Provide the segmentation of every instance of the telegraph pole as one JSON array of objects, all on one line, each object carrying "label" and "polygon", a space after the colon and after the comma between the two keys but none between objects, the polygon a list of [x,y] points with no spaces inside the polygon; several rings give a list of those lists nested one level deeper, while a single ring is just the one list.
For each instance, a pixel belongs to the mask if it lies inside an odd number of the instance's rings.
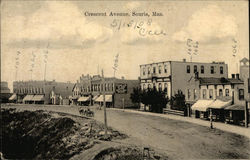
[{"label": "telegraph pole", "polygon": [[[104,113],[104,117],[105,131],[105,138],[107,138],[107,121],[106,108],[105,93],[105,91],[102,91],[103,97],[103,103]],[[102,71],[102,81],[104,85],[105,79],[104,81],[104,77],[103,68]]]}]

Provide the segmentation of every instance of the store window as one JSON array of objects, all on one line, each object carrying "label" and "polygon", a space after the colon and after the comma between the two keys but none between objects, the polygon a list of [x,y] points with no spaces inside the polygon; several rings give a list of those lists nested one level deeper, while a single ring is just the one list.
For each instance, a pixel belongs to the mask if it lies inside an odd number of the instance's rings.
[{"label": "store window", "polygon": [[187,65],[186,69],[187,71],[185,72],[190,73],[190,65]]},{"label": "store window", "polygon": [[150,83],[149,85],[148,83],[148,89],[152,88],[151,87]]},{"label": "store window", "polygon": [[223,90],[221,89],[219,89],[219,96],[223,96]]},{"label": "store window", "polygon": [[167,83],[164,83],[164,91],[167,95],[168,91],[168,87]]},{"label": "store window", "polygon": [[202,64],[201,69],[201,74],[204,74],[204,66]]},{"label": "store window", "polygon": [[194,65],[194,73],[198,72],[197,71],[197,65]]},{"label": "store window", "polygon": [[226,89],[225,92],[225,96],[229,96],[229,89]]},{"label": "store window", "polygon": [[158,87],[159,89],[159,91],[162,91],[162,84],[160,82]]},{"label": "store window", "polygon": [[205,99],[206,99],[207,96],[206,95],[207,92],[206,89],[203,89],[202,92],[202,98]]},{"label": "store window", "polygon": [[213,99],[213,89],[209,89],[209,99]]},{"label": "store window", "polygon": [[239,89],[239,100],[244,100],[244,89]]}]

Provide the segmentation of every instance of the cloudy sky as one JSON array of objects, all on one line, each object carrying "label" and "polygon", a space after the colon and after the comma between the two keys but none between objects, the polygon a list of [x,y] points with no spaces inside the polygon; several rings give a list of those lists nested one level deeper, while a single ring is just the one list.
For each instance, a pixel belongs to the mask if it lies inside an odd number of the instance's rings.
[{"label": "cloudy sky", "polygon": [[[137,1],[133,2],[123,1],[116,2],[88,1],[2,1],[1,6],[1,77],[2,81],[8,81],[10,88],[13,80],[44,80],[45,62],[47,62],[46,80],[68,81],[75,82],[81,74],[97,74],[103,68],[105,76],[113,76],[113,69],[115,56],[119,53],[118,66],[116,76],[119,77],[124,76],[129,79],[137,79],[139,75],[139,65],[153,62],[173,60],[181,60],[185,57],[189,62],[191,59],[188,53],[187,39],[191,39],[195,42],[199,42],[197,54],[192,56],[192,61],[202,62],[223,61],[229,64],[229,73],[237,72],[237,62],[244,57],[248,57],[249,53],[248,8],[248,1],[242,1],[161,1],[157,2],[143,1]],[[161,12],[164,16],[154,17],[139,17],[85,16],[84,12],[107,12],[105,13],[116,12],[130,13],[133,12],[146,12],[150,14],[153,12]],[[119,22],[127,24],[132,21],[138,25],[142,22],[141,28],[122,26],[120,28],[110,25]],[[139,32],[142,27],[146,31],[162,31],[166,34],[156,35],[140,35]]]}]

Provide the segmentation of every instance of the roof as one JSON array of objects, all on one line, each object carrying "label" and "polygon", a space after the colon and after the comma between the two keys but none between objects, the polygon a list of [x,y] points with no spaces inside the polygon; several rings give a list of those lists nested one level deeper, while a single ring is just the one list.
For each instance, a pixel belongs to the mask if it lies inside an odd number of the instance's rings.
[{"label": "roof", "polygon": [[244,84],[244,83],[243,81],[239,79],[225,78],[199,78],[200,84],[201,85],[217,84]]},{"label": "roof", "polygon": [[249,58],[248,60],[245,56],[244,58],[239,61],[245,63],[249,62]]}]

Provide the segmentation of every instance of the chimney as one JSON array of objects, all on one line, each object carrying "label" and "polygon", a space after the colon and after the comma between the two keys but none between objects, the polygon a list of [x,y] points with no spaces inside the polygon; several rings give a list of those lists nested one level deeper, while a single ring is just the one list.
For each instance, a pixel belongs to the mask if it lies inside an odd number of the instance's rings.
[{"label": "chimney", "polygon": [[186,59],[183,59],[183,62],[186,62]]},{"label": "chimney", "polygon": [[239,81],[240,77],[239,79],[239,74],[236,74],[236,79],[238,79]]},{"label": "chimney", "polygon": [[232,74],[232,79],[235,79],[235,74]]}]

